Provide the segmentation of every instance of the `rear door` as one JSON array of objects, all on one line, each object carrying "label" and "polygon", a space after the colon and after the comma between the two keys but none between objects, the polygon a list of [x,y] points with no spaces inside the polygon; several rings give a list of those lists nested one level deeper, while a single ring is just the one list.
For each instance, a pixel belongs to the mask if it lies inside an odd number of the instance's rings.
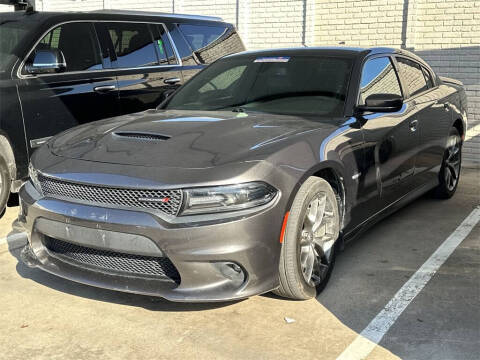
[{"label": "rear door", "polygon": [[103,57],[93,24],[89,22],[73,22],[59,25],[50,31],[40,40],[27,59],[26,63],[32,60],[36,49],[57,49],[63,52],[66,63],[66,72],[55,74],[28,75],[23,66],[20,70],[18,82],[18,88],[23,111],[26,136],[30,149],[39,146],[45,139],[71,127],[88,122],[114,116],[119,113],[119,106],[116,89],[116,78],[104,71]]},{"label": "rear door", "polygon": [[415,182],[417,186],[421,185],[438,178],[438,173],[442,162],[445,146],[451,123],[452,112],[450,108],[449,95],[451,95],[447,87],[442,87],[436,86],[431,72],[425,67],[419,63],[409,58],[397,56],[397,61],[402,79],[410,94],[410,101],[414,103],[417,110],[418,125],[421,140],[419,145],[415,169]]},{"label": "rear door", "polygon": [[165,98],[165,91],[173,90],[180,86],[183,82],[181,71],[181,66],[175,54],[165,28],[162,24],[153,24],[129,22],[104,22],[96,25],[100,32],[104,32],[108,35],[111,42],[112,56],[112,67],[117,70],[117,80],[121,113],[126,114],[157,107]]}]

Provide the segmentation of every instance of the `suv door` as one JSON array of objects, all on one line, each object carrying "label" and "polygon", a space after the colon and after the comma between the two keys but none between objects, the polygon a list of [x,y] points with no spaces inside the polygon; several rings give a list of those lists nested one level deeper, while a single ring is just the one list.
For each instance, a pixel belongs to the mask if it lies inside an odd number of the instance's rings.
[{"label": "suv door", "polygon": [[[27,58],[24,65],[19,69],[18,88],[23,112],[25,129],[29,150],[42,144],[47,138],[76,125],[117,115],[119,111],[119,107],[116,89],[116,78],[103,71],[102,55],[93,24],[89,22],[73,22],[59,25],[47,33],[36,45]],[[64,55],[66,66],[65,71],[61,73],[29,75],[26,70],[26,65],[32,62],[36,51],[45,49],[60,50]]]},{"label": "suv door", "polygon": [[438,175],[443,158],[444,150],[452,121],[452,112],[450,108],[449,96],[453,95],[454,91],[447,87],[439,87],[435,86],[434,80],[429,70],[420,64],[408,58],[397,56],[396,59],[398,64],[401,77],[410,94],[410,101],[414,103],[418,113],[419,131],[421,140],[419,146],[415,168],[415,183],[419,186],[433,180],[438,179]]},{"label": "suv door", "polygon": [[165,98],[167,90],[173,90],[179,87],[183,81],[180,64],[175,55],[169,38],[163,25],[127,22],[104,22],[96,25],[99,30],[107,33],[111,42],[112,55],[111,55],[112,67],[116,69],[121,113],[126,114],[157,107]]},{"label": "suv door", "polygon": [[[387,206],[413,189],[412,178],[413,178],[419,138],[417,114],[417,110],[412,102],[406,99],[401,110],[393,113],[367,113],[359,116],[359,120],[362,125],[366,146],[367,172],[364,183],[366,195],[365,201],[367,206],[361,208],[367,208],[372,214]],[[392,60],[389,56],[381,56],[368,59],[363,66],[359,95],[358,105],[364,105],[366,97],[372,94],[387,93],[398,95],[406,98],[405,93],[402,89],[396,69]]]}]

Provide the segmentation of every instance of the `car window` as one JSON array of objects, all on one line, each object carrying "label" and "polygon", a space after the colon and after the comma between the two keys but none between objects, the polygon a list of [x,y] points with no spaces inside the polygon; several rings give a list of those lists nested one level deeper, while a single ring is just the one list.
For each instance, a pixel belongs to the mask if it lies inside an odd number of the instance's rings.
[{"label": "car window", "polygon": [[36,50],[60,50],[65,58],[66,68],[66,72],[79,71],[88,71],[102,69],[102,66],[99,47],[92,23],[75,22],[77,23],[69,23],[61,25],[52,30],[41,39],[27,61],[32,63]]},{"label": "car window", "polygon": [[343,113],[352,65],[351,59],[338,57],[304,56],[283,56],[251,56],[224,58],[207,67],[196,76],[182,86],[178,92],[170,98],[169,102],[163,105],[166,109],[199,110],[241,109],[246,112],[252,111],[291,115],[339,116]]},{"label": "car window", "polygon": [[424,75],[420,65],[408,59],[402,57],[398,57],[397,60],[402,77],[408,89],[411,97],[428,89],[427,82]]},{"label": "car window", "polygon": [[168,30],[172,38],[180,57],[182,61],[183,65],[197,65],[192,53],[192,50],[179,30],[177,24],[171,24]]},{"label": "car window", "polygon": [[426,69],[427,68],[422,67],[422,70],[424,74],[427,84],[428,88],[432,88],[434,86],[433,79],[430,72]]},{"label": "car window", "polygon": [[360,105],[364,105],[367,97],[373,94],[393,94],[402,96],[400,84],[395,70],[389,57],[380,57],[378,58],[370,59],[365,63],[363,68],[360,88],[359,103]]},{"label": "car window", "polygon": [[154,38],[154,42],[156,45],[158,50],[160,62],[162,64],[179,64],[173,50],[172,46],[165,30],[162,25],[152,25],[153,28],[155,28],[153,32]]},{"label": "car window", "polygon": [[246,65],[240,65],[242,66],[237,66],[229,69],[215,77],[197,90],[201,93],[203,93],[214,90],[224,90],[229,89],[231,92],[231,86],[239,80],[246,68]]},{"label": "car window", "polygon": [[132,68],[158,65],[158,60],[156,51],[152,36],[149,29],[148,25],[143,23],[106,23],[107,30],[110,35],[116,55],[117,59],[114,63],[119,68]]},{"label": "car window", "polygon": [[221,37],[227,30],[227,26],[211,26],[199,25],[179,24],[179,28],[194,51],[202,49]]}]

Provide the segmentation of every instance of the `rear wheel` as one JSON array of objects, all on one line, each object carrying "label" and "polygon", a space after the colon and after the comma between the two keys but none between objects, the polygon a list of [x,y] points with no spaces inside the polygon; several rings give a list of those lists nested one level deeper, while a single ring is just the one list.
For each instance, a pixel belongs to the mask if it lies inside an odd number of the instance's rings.
[{"label": "rear wheel", "polygon": [[434,192],[435,196],[439,198],[446,199],[452,197],[456,190],[459,181],[461,166],[461,158],[462,144],[460,134],[456,128],[452,128],[449,135],[442,165],[439,174],[439,184]]},{"label": "rear wheel", "polygon": [[9,172],[7,164],[4,158],[0,154],[0,218],[2,217],[5,211],[10,192],[11,181]]},{"label": "rear wheel", "polygon": [[300,188],[295,198],[290,211],[285,232],[281,253],[279,269],[279,277],[280,287],[274,292],[281,296],[300,300],[312,298],[324,288],[328,281],[335,262],[335,244],[339,234],[339,214],[337,197],[328,182],[323,179],[311,176]]}]

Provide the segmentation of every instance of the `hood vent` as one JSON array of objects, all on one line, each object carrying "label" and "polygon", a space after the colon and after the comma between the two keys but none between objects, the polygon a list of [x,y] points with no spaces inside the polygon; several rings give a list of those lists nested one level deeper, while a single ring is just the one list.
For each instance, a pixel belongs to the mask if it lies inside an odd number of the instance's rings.
[{"label": "hood vent", "polygon": [[113,134],[119,137],[142,140],[163,141],[170,139],[170,136],[165,135],[161,134],[145,132],[130,132],[122,131],[120,132],[116,132]]}]

